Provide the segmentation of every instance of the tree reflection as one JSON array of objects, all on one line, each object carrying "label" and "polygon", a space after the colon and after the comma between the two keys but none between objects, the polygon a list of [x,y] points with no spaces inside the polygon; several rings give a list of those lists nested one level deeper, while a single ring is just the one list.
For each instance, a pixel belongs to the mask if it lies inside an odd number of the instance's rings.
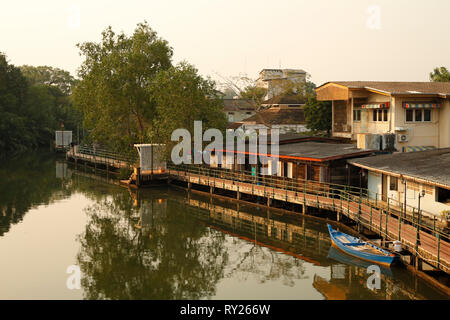
[{"label": "tree reflection", "polygon": [[[86,299],[195,299],[208,298],[215,294],[215,285],[223,276],[223,267],[227,262],[228,256],[224,246],[224,235],[211,235],[211,230],[198,224],[195,220],[186,218],[185,208],[176,202],[159,199],[150,199],[141,202],[141,209],[126,209],[119,199],[104,199],[86,209],[90,220],[84,233],[80,236],[81,250],[78,261],[83,273],[82,283]],[[143,226],[133,219],[138,213],[141,220],[151,220],[152,224]],[[149,219],[148,214],[153,216]]]},{"label": "tree reflection", "polygon": [[[275,221],[271,218],[255,218],[255,215],[249,211],[227,207],[223,207],[216,202],[210,204],[209,199],[205,199],[199,196],[187,200],[187,203],[194,208],[193,213],[198,219],[202,216],[198,210],[198,208],[208,209],[207,218],[203,216],[203,218],[211,227],[216,228],[225,233],[229,230],[233,230],[232,236],[227,238],[226,246],[229,253],[229,264],[226,266],[225,277],[233,277],[238,279],[242,282],[251,277],[259,283],[263,283],[275,280],[280,281],[287,286],[294,286],[296,280],[305,278],[305,272],[304,261],[292,256],[296,254],[291,252],[291,255],[274,251],[275,246],[279,251],[286,252],[285,247],[292,247],[293,243],[286,241],[282,241],[280,232],[272,228],[270,238],[268,234],[268,228]],[[289,230],[292,226],[284,224]],[[296,249],[301,251],[302,249],[297,247]],[[181,201],[186,202],[185,198]]]},{"label": "tree reflection", "polygon": [[3,159],[0,169],[0,237],[10,230],[11,225],[20,222],[28,211],[32,208],[38,205],[51,203],[55,200],[67,197],[71,193],[70,189],[66,187],[66,183],[55,176],[55,158],[54,154],[37,152],[33,153],[28,153],[9,159]]}]

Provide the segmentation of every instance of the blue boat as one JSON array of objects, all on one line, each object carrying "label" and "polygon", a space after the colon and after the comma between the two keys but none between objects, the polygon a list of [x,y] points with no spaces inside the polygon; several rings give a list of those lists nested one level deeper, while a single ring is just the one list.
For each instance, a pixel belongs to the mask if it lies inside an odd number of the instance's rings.
[{"label": "blue boat", "polygon": [[350,255],[358,258],[385,266],[390,266],[398,261],[399,256],[376,246],[368,242],[363,241],[357,238],[341,232],[334,230],[328,223],[328,228],[332,242],[332,245],[336,247],[342,251]]},{"label": "blue boat", "polygon": [[[328,253],[328,259],[331,259],[348,266],[354,266],[360,268],[366,269],[372,265],[373,265],[373,262],[366,261],[347,254],[336,248],[331,246]],[[391,268],[380,265],[380,273],[391,278],[395,277]]]}]

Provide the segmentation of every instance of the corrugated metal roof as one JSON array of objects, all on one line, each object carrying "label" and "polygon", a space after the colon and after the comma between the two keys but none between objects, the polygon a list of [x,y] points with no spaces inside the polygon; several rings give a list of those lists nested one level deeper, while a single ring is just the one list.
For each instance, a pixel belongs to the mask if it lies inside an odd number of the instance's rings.
[{"label": "corrugated metal roof", "polygon": [[351,89],[365,89],[374,90],[391,94],[422,95],[430,94],[435,95],[446,95],[450,96],[450,82],[393,82],[371,81],[332,81],[324,84],[315,89],[317,90],[327,84],[332,83],[347,87]]},{"label": "corrugated metal roof", "polygon": [[354,165],[392,173],[399,175],[407,176],[432,182],[450,187],[450,148],[436,150],[388,154],[359,159],[352,160],[348,162]]}]

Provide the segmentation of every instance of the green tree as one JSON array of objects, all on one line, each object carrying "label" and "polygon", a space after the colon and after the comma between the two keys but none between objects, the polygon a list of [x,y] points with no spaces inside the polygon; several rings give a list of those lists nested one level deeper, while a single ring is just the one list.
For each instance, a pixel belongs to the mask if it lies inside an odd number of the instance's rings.
[{"label": "green tree", "polygon": [[29,126],[26,115],[27,115],[26,103],[28,88],[27,81],[18,68],[11,64],[7,60],[6,55],[0,53],[0,157],[7,155],[13,152],[17,152],[36,145],[36,138],[30,133]]},{"label": "green tree", "polygon": [[58,88],[64,95],[70,95],[72,88],[76,82],[75,78],[67,71],[58,68],[54,68],[49,66],[40,66],[36,67],[27,65],[22,65],[20,69],[22,73],[27,79],[30,85],[42,85],[54,87]]},{"label": "green tree", "polygon": [[441,67],[439,68],[435,68],[430,74],[430,81],[435,82],[450,82],[450,73],[447,69],[446,67]]},{"label": "green tree", "polygon": [[82,121],[82,114],[74,108],[71,95],[72,89],[76,82],[73,76],[67,71],[61,69],[44,66],[37,67],[27,65],[19,67],[26,79],[29,85],[27,98],[28,118],[35,119],[34,123],[39,126],[38,130],[42,135],[42,140],[46,143],[53,138],[55,129],[60,129],[62,122],[66,130],[70,130],[74,131],[78,128]]},{"label": "green tree", "polygon": [[239,97],[242,99],[249,101],[252,105],[256,106],[260,106],[263,102],[267,93],[267,89],[253,85],[248,85],[239,93]]},{"label": "green tree", "polygon": [[[67,129],[73,130],[80,121],[81,115],[73,109],[70,97],[70,86],[73,80],[68,72],[50,67],[16,67],[8,62],[5,54],[0,54],[0,157],[43,146],[47,147],[54,138],[54,131],[59,128],[60,122],[64,122]],[[57,76],[39,75],[40,70],[58,70],[54,73],[61,75],[58,81],[48,80],[58,78]],[[61,80],[62,74],[66,80]]]},{"label": "green tree", "polygon": [[317,101],[316,97],[310,97],[304,107],[305,118],[306,122],[307,128],[316,131],[326,131],[329,137],[332,124],[332,110],[330,102]]},{"label": "green tree", "polygon": [[210,128],[215,128],[224,131],[227,124],[227,119],[223,109],[223,102],[220,98],[216,89],[215,82],[210,79],[206,79],[200,76],[197,69],[184,61],[176,66],[158,74],[150,89],[152,98],[155,103],[157,116],[154,118],[153,125],[149,129],[149,136],[151,136],[151,141],[166,143],[169,150],[171,145],[170,141],[172,132],[179,128],[186,128],[193,137],[194,131],[194,121],[201,120],[203,125],[203,130]]},{"label": "green tree", "polygon": [[158,72],[171,68],[172,49],[166,41],[157,36],[146,22],[138,24],[132,36],[127,36],[123,33],[117,34],[109,27],[102,34],[102,41],[98,43],[88,42],[77,45],[85,59],[79,71],[80,81],[74,90],[74,96],[75,102],[84,113],[86,127],[92,130],[91,135],[93,139],[106,144],[110,141],[116,142],[109,147],[122,148],[132,142],[143,142],[146,138],[146,133],[155,115],[156,107],[148,89]]}]

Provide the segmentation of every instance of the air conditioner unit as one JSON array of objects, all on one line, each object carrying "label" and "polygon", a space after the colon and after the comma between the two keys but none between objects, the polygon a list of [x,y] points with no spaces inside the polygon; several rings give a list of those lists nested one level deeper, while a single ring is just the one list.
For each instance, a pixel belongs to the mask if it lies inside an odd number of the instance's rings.
[{"label": "air conditioner unit", "polygon": [[409,138],[407,134],[399,134],[398,137],[398,141],[401,142],[408,142]]}]

